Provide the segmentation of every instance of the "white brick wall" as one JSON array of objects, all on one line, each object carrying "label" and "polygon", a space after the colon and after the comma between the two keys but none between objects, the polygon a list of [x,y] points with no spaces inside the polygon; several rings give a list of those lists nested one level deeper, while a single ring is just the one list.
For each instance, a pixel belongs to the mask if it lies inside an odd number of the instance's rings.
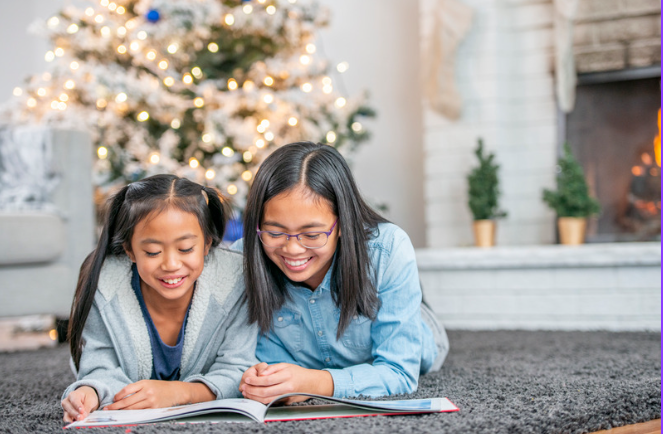
[{"label": "white brick wall", "polygon": [[569,330],[660,330],[661,311],[660,276],[660,243],[596,244],[573,247],[564,246],[506,247],[488,249],[466,248],[440,249],[421,249],[416,252],[425,297],[444,325],[451,329],[546,329]]},{"label": "white brick wall", "polygon": [[[557,117],[552,70],[552,0],[461,0],[474,9],[474,24],[457,51],[456,80],[464,102],[461,119],[451,121],[428,109],[424,109],[425,196],[426,202],[427,245],[432,248],[472,245],[471,214],[468,209],[466,176],[477,163],[473,152],[478,137],[482,137],[487,149],[496,153],[496,160],[501,166],[502,205],[510,216],[500,222],[496,240],[502,245],[542,244],[554,241],[554,214],[541,203],[541,190],[553,186],[557,144]],[[422,41],[426,40],[430,31],[431,10],[437,3],[433,0],[420,0]]]}]

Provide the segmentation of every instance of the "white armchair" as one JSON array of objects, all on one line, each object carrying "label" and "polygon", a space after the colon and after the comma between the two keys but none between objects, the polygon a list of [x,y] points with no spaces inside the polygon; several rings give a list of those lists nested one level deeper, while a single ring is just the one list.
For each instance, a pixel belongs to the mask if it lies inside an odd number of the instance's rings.
[{"label": "white armchair", "polygon": [[93,192],[91,176],[92,152],[89,136],[84,132],[37,127],[18,127],[0,129],[0,283],[0,317],[40,314],[51,314],[61,318],[68,317],[80,266],[85,257],[94,248],[94,223]]}]

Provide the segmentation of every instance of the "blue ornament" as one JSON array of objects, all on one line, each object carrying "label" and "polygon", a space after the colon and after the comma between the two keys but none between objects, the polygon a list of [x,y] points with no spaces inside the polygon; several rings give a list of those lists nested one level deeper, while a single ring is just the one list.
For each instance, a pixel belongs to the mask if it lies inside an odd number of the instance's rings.
[{"label": "blue ornament", "polygon": [[154,23],[158,22],[160,18],[160,15],[158,11],[154,9],[150,10],[149,10],[146,15],[146,18],[149,22]]}]

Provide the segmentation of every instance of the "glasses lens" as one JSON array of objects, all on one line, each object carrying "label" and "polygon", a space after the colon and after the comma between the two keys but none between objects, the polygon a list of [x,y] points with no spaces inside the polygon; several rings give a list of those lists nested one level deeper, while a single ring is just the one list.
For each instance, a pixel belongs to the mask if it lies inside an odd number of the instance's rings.
[{"label": "glasses lens", "polygon": [[272,247],[279,247],[285,244],[287,238],[284,233],[276,232],[261,232],[259,235],[260,240],[265,246]]},{"label": "glasses lens", "polygon": [[310,232],[304,233],[298,236],[299,241],[302,246],[313,249],[324,247],[326,245],[328,238],[326,232]]}]

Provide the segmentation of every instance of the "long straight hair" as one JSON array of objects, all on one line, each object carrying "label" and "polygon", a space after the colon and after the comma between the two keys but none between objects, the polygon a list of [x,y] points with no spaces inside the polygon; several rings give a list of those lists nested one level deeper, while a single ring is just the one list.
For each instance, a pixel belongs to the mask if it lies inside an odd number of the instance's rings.
[{"label": "long straight hair", "polygon": [[337,339],[341,337],[354,315],[360,314],[374,320],[380,305],[372,274],[372,268],[368,252],[368,241],[376,233],[378,224],[387,221],[368,206],[362,198],[347,163],[337,150],[330,146],[308,142],[298,142],[283,146],[272,153],[261,165],[255,177],[247,198],[244,229],[244,269],[250,322],[257,322],[262,332],[266,332],[271,328],[273,313],[283,305],[288,296],[286,287],[287,279],[281,270],[265,254],[256,232],[263,216],[265,204],[274,197],[302,186],[318,197],[328,202],[338,219],[337,226],[342,230],[336,249],[330,289],[334,302],[341,312],[338,325]]},{"label": "long straight hair", "polygon": [[125,247],[130,245],[134,229],[139,222],[153,213],[159,213],[172,208],[195,215],[201,227],[206,243],[210,242],[214,248],[220,243],[224,232],[229,213],[228,202],[216,190],[173,175],[156,175],[125,186],[107,202],[103,228],[97,246],[85,260],[81,267],[70,315],[68,334],[71,355],[78,370],[84,343],[82,337],[84,327],[94,299],[102,266],[107,256],[126,256]]}]

